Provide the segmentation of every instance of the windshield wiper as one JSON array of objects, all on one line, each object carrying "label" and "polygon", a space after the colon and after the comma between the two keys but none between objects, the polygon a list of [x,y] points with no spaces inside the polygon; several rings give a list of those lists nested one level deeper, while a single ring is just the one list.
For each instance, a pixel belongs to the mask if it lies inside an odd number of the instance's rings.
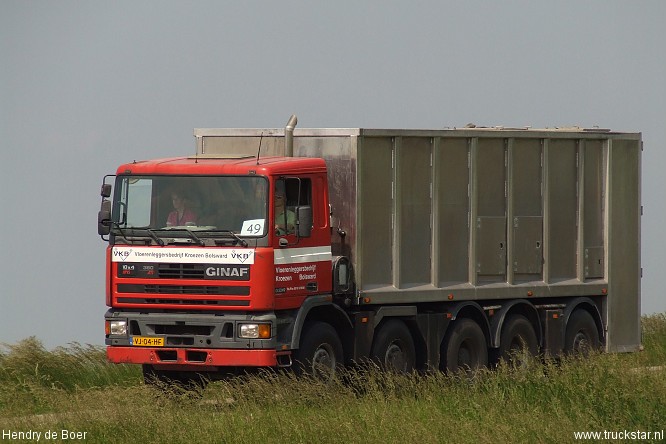
[{"label": "windshield wiper", "polygon": [[[165,228],[147,229],[153,239],[158,239],[158,237],[153,233],[157,231],[163,232],[161,231],[172,232],[186,232],[192,240],[194,240],[197,244],[201,246],[205,246],[205,242],[192,231],[190,229],[183,227],[167,227]],[[164,246],[164,240],[160,245]]]},{"label": "windshield wiper", "polygon": [[184,228],[183,231],[187,232],[191,237],[193,239],[201,246],[205,246],[205,242],[200,238],[196,235],[190,230],[186,228]]},{"label": "windshield wiper", "polygon": [[[148,228],[145,228],[146,231],[151,238],[156,241],[157,244],[161,246],[165,246],[165,242],[154,233],[152,229]],[[110,223],[117,228],[122,236],[126,239],[128,239],[128,237],[119,223],[112,221]],[[134,230],[137,228],[130,227],[130,229]]]},{"label": "windshield wiper", "polygon": [[243,247],[247,247],[248,245],[247,241],[246,241],[231,230],[227,230],[221,229],[222,230],[217,230],[217,231],[230,234],[233,238],[237,240]]},{"label": "windshield wiper", "polygon": [[119,231],[123,238],[125,238],[127,241],[127,236],[124,232],[119,223],[111,220],[107,221],[113,226],[115,226]]},{"label": "windshield wiper", "polygon": [[[155,234],[156,231],[181,232],[186,232],[192,240],[193,239],[199,246],[206,246],[205,242],[191,230],[187,228],[183,227],[166,227],[168,228],[146,229],[149,234],[153,239],[157,241],[159,245],[164,246],[165,242]],[[244,248],[248,246],[248,242],[242,238],[232,231],[224,229],[214,230],[212,231],[214,232],[222,233],[230,235],[236,242],[241,244]]]},{"label": "windshield wiper", "polygon": [[160,238],[152,231],[154,230],[149,228],[147,229],[146,229],[151,238],[155,240],[160,246],[165,246],[165,242]]}]

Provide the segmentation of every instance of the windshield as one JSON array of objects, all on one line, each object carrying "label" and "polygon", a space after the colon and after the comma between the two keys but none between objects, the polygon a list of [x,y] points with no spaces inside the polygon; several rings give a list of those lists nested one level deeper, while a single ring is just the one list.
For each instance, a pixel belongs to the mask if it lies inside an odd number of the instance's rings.
[{"label": "windshield", "polygon": [[257,176],[118,176],[115,189],[113,219],[119,229],[181,230],[200,231],[219,231],[230,232],[241,236],[260,237],[266,235],[267,194],[268,182],[265,178]]}]

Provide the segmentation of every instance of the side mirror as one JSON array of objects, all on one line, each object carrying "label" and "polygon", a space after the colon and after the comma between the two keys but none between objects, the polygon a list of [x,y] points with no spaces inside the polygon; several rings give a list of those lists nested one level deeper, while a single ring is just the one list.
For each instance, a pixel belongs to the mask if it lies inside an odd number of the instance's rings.
[{"label": "side mirror", "polygon": [[101,236],[107,235],[110,233],[111,221],[111,202],[105,199],[104,199],[101,204],[100,210],[98,214],[98,234]]},{"label": "side mirror", "polygon": [[311,236],[313,221],[312,208],[309,206],[301,206],[297,208],[297,217],[298,237],[309,237]]},{"label": "side mirror", "polygon": [[111,196],[112,185],[110,184],[104,184],[106,183],[102,184],[101,189],[100,196],[101,194],[102,198],[107,198]]}]

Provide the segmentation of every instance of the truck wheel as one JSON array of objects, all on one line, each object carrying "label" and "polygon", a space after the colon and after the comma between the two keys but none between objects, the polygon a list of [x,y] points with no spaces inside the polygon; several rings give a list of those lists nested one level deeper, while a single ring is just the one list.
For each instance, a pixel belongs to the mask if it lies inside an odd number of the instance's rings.
[{"label": "truck wheel", "polygon": [[371,355],[372,359],[380,365],[383,369],[400,373],[408,373],[414,370],[415,362],[415,349],[411,333],[403,321],[393,319],[387,322],[381,327],[375,338],[372,348]]},{"label": "truck wheel", "polygon": [[599,333],[595,322],[590,313],[583,309],[576,309],[571,315],[567,323],[565,337],[564,349],[567,354],[576,354],[587,355],[591,351],[596,350],[600,348]]},{"label": "truck wheel", "polygon": [[529,365],[531,358],[537,355],[538,351],[538,340],[532,325],[526,317],[518,314],[515,314],[508,317],[504,322],[501,333],[499,350],[500,358],[515,367],[525,367]]},{"label": "truck wheel", "polygon": [[343,350],[341,342],[335,329],[329,324],[317,321],[305,325],[301,337],[299,349],[295,352],[296,358],[296,373],[312,376],[319,379],[327,381],[333,378],[338,368],[342,365],[343,357]]},{"label": "truck wheel", "polygon": [[456,321],[449,332],[446,335],[441,347],[440,354],[441,357],[440,368],[450,374],[452,374],[463,371],[469,374],[488,365],[488,351],[485,336],[480,326],[472,320],[467,318],[463,318]]}]

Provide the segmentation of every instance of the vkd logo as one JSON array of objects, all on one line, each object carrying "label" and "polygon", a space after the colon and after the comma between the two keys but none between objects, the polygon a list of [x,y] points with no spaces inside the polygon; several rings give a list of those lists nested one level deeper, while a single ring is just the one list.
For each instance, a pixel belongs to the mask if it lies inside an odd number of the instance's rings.
[{"label": "vkd logo", "polygon": [[122,250],[122,251],[114,249],[113,252],[114,257],[118,258],[124,261],[131,255],[132,251],[132,249],[126,250]]},{"label": "vkd logo", "polygon": [[243,253],[238,253],[234,251],[236,250],[232,250],[231,254],[231,258],[236,259],[243,263],[247,260],[252,256],[252,253],[245,252]]}]

